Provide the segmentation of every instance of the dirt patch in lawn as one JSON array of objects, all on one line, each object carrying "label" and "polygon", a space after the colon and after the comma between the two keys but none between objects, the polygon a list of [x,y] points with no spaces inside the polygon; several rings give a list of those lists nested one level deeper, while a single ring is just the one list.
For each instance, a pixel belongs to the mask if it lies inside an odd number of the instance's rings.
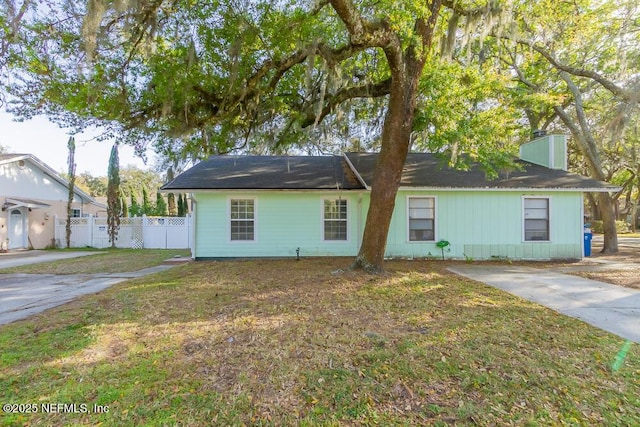
[{"label": "dirt patch in lawn", "polygon": [[637,272],[633,272],[629,270],[613,270],[609,271],[593,272],[586,271],[573,273],[576,275],[594,280],[600,281],[640,290],[640,280]]},{"label": "dirt patch in lawn", "polygon": [[592,255],[578,262],[543,263],[540,267],[555,269],[561,272],[604,282],[636,289],[640,289],[640,248],[640,239],[629,240],[622,235],[620,235],[619,250],[616,254],[603,254],[599,252],[602,250],[602,237],[595,239],[592,246]]},{"label": "dirt patch in lawn", "polygon": [[592,248],[592,256],[585,259],[585,262],[603,260],[619,263],[633,263],[637,264],[640,263],[640,237],[631,242],[623,237],[620,238],[623,239],[619,244],[619,250],[616,254],[606,255],[600,253],[603,245],[601,239],[595,241]]}]

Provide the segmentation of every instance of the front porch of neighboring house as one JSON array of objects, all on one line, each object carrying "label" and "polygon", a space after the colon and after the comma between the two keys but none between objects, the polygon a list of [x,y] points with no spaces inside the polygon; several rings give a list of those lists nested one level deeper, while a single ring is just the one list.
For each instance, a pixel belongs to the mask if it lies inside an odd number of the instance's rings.
[{"label": "front porch of neighboring house", "polygon": [[29,237],[29,233],[31,228],[30,215],[33,210],[41,209],[50,207],[50,205],[33,200],[18,198],[6,198],[2,206],[2,211],[6,219],[6,231],[2,235],[0,242],[0,250],[5,251],[19,249],[26,249],[31,246]]}]

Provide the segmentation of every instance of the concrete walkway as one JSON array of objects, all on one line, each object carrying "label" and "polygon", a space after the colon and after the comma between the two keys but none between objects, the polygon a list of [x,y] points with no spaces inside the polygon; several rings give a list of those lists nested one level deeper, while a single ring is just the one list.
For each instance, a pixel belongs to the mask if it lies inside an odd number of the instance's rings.
[{"label": "concrete walkway", "polygon": [[452,272],[474,280],[479,281],[550,308],[563,314],[580,319],[585,322],[629,340],[640,343],[640,291],[623,287],[551,271],[522,266],[484,265],[461,265],[448,268]]}]

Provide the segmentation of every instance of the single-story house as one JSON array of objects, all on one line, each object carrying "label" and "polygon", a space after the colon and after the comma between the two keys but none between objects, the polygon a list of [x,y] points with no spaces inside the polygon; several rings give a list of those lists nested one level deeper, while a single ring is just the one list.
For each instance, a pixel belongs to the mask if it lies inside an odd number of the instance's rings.
[{"label": "single-story house", "polygon": [[[445,257],[460,259],[490,259],[496,257],[515,259],[581,259],[584,253],[583,194],[587,192],[609,192],[619,190],[616,186],[567,172],[566,139],[563,135],[546,135],[522,146],[518,162],[522,169],[503,173],[496,179],[489,180],[478,164],[467,170],[457,170],[447,167],[434,154],[410,153],[406,162],[389,231],[385,256],[417,258],[442,256],[437,243],[442,240],[451,243],[445,250]],[[234,257],[294,257],[299,249],[300,256],[355,256],[359,250],[370,202],[371,183],[378,153],[347,153],[340,156],[214,156],[196,165],[162,187],[163,192],[191,192],[194,216],[193,257],[199,259]]]},{"label": "single-story house", "polygon": [[[0,250],[25,248],[40,249],[53,246],[55,224],[54,220],[55,216],[66,218],[67,214],[68,188],[68,181],[50,167],[31,154],[0,154]],[[106,206],[97,202],[87,194],[76,187],[72,206],[73,216],[78,217],[106,212]]]}]

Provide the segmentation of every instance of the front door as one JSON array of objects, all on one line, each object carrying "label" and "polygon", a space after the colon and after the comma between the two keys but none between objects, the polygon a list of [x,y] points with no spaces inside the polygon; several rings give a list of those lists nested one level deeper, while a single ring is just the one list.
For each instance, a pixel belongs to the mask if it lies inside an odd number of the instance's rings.
[{"label": "front door", "polygon": [[23,211],[19,209],[11,209],[9,217],[9,228],[8,233],[9,243],[8,248],[10,249],[21,248],[25,247],[26,234],[25,217]]}]

